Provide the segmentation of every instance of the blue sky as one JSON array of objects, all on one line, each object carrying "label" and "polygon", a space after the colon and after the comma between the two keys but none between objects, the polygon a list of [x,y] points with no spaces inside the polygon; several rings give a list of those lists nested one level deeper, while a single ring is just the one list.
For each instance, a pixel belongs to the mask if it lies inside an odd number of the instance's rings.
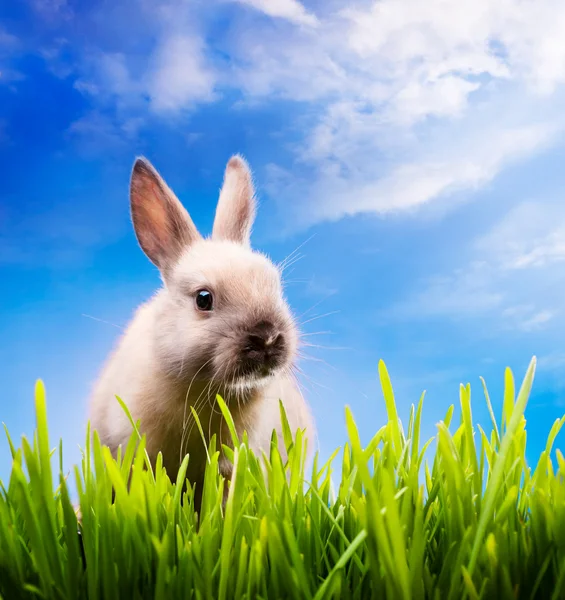
[{"label": "blue sky", "polygon": [[[565,5],[558,0],[450,1],[389,0],[356,2],[276,0],[72,2],[68,0],[7,1],[0,5],[0,268],[3,285],[0,297],[0,416],[15,437],[34,431],[33,388],[37,377],[46,381],[52,435],[63,438],[69,464],[77,460],[83,440],[88,393],[105,357],[133,311],[159,284],[158,274],[137,246],[128,215],[128,181],[135,155],[148,156],[187,207],[201,230],[209,233],[225,162],[233,152],[244,153],[254,170],[261,206],[252,242],[279,261],[306,241],[286,287],[289,300],[308,332],[331,332],[312,336],[311,360],[304,362],[306,392],[318,423],[321,452],[326,455],[345,440],[344,405],[350,404],[365,438],[381,427],[386,417],[377,379],[377,362],[383,357],[392,376],[401,415],[406,422],[410,405],[427,389],[423,426],[428,437],[451,403],[458,403],[458,383],[472,383],[475,421],[489,427],[478,376],[486,377],[496,411],[500,414],[503,371],[508,364],[521,380],[532,354],[539,358],[535,390],[527,410],[530,461],[536,461],[553,421],[565,412],[565,147],[563,106],[565,75]],[[0,440],[0,479],[9,473],[8,444]]]}]

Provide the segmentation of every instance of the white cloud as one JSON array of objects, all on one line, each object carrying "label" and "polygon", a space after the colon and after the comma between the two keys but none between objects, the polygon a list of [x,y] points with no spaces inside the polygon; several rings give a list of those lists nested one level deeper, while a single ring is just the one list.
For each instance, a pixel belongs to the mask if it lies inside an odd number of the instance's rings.
[{"label": "white cloud", "polygon": [[0,64],[0,84],[11,84],[18,81],[25,79],[24,74],[17,70],[8,67],[4,67]]},{"label": "white cloud", "polygon": [[143,93],[143,84],[131,74],[126,54],[120,53],[97,52],[85,58],[85,76],[76,80],[75,87],[82,92],[106,100],[116,101],[120,104],[125,104],[129,106],[136,101]]},{"label": "white cloud", "polygon": [[483,314],[498,309],[503,305],[504,297],[502,292],[491,285],[493,277],[493,267],[486,262],[482,261],[477,261],[462,269],[458,269],[448,275],[431,277],[428,281],[424,282],[422,289],[406,300],[395,305],[387,314],[401,318],[421,318],[438,317],[459,319]]},{"label": "white cloud", "polygon": [[107,115],[94,110],[71,123],[66,134],[78,141],[78,147],[81,153],[88,156],[96,155],[101,151],[108,155],[118,149],[123,149],[137,134],[143,123],[139,117],[132,117],[125,120],[112,118]]},{"label": "white cloud", "polygon": [[31,4],[34,10],[45,19],[53,21],[53,20],[68,19],[72,16],[72,12],[67,0],[31,0]]},{"label": "white cloud", "polygon": [[[476,333],[476,319],[480,317],[485,333],[491,334],[502,329],[530,333],[546,329],[549,323],[564,316],[562,308],[554,296],[547,297],[531,286],[523,286],[523,280],[503,276],[497,264],[483,261],[475,261],[446,275],[432,277],[417,284],[417,288],[422,289],[382,312],[388,318],[416,320],[434,318],[471,324]],[[552,283],[552,288],[562,285],[565,279],[562,272]]]},{"label": "white cloud", "polygon": [[75,87],[80,91],[108,102],[113,102],[127,110],[134,108],[146,108],[146,100],[149,99],[149,107],[156,112],[173,112],[186,108],[192,108],[195,103],[213,100],[214,75],[204,64],[202,41],[195,36],[183,35],[171,36],[165,36],[157,45],[149,65],[134,66],[129,64],[128,57],[123,53],[109,53],[99,52],[87,58],[87,75],[77,80]]},{"label": "white cloud", "polygon": [[[466,265],[446,275],[432,277],[417,284],[420,290],[387,311],[388,316],[413,319],[435,317],[459,320],[481,316],[487,328],[496,330],[504,328],[530,333],[543,330],[557,322],[563,327],[565,315],[562,299],[565,286],[565,253],[562,246],[565,233],[565,206],[559,197],[550,200],[525,202],[511,208],[506,215],[485,234],[471,244],[470,251],[473,257]],[[555,325],[555,331],[562,331]]]},{"label": "white cloud", "polygon": [[195,103],[208,102],[214,98],[214,92],[215,78],[213,72],[205,64],[203,44],[201,40],[195,36],[178,35],[164,40],[157,51],[148,81],[148,90],[150,95],[152,108],[159,112],[175,111],[181,108],[192,108]]},{"label": "white cloud", "polygon": [[6,30],[0,26],[0,50],[4,51],[7,49],[11,49],[17,46],[18,42],[17,37],[11,34]]},{"label": "white cloud", "polygon": [[282,165],[270,166],[269,174],[277,173],[277,181],[267,181],[267,188],[275,191],[290,218],[305,225],[365,212],[380,213],[413,211],[453,192],[471,191],[490,182],[502,169],[537,152],[561,137],[565,124],[560,110],[565,80],[565,4],[559,0],[428,0],[359,0],[338,11],[321,4],[316,16],[297,0],[236,0],[255,10],[230,10],[230,24],[222,23],[222,37],[215,36],[220,9],[198,11],[198,2],[163,0],[157,6],[143,1],[134,18],[144,20],[144,39],[154,40],[147,62],[134,45],[96,52],[77,86],[102,102],[115,104],[124,120],[152,111],[173,116],[198,105],[216,100],[224,90],[242,92],[244,102],[253,103],[281,98],[304,107],[290,151],[294,162],[286,174]]},{"label": "white cloud", "polygon": [[173,115],[214,99],[214,89],[216,78],[213,69],[206,64],[203,43],[197,35],[162,35],[149,62],[135,63],[123,52],[95,52],[85,57],[83,67],[83,75],[75,80],[75,88],[92,99],[96,108],[71,125],[70,133],[83,139],[83,146],[90,148],[101,147],[104,139],[113,147],[119,144],[121,136],[133,137],[142,127],[151,112],[160,115]]},{"label": "white cloud", "polygon": [[[309,204],[291,205],[291,220],[303,225],[309,225],[319,220],[336,220],[344,216],[365,213],[387,214],[413,211],[435,200],[465,189],[477,189],[490,181],[505,167],[521,160],[544,148],[563,130],[558,123],[524,126],[493,127],[486,144],[482,125],[474,134],[467,132],[467,137],[456,137],[460,143],[455,147],[449,144],[412,143],[413,159],[402,162],[381,155],[381,166],[378,166],[370,149],[370,129],[363,130],[362,123],[355,123],[351,129],[359,129],[359,146],[355,147],[331,143],[332,132],[319,130],[315,134],[315,140],[304,160],[314,163],[327,145],[335,148],[333,156],[318,163],[319,176],[312,184],[309,171],[302,180],[296,172],[287,171],[271,164],[267,173],[269,180],[269,189],[272,194],[286,194],[290,197],[310,197]],[[334,134],[344,141],[348,134],[346,126],[341,131],[338,125]]]},{"label": "white cloud", "polygon": [[11,59],[18,49],[20,45],[18,38],[9,32],[0,25],[0,85],[5,84],[9,84],[24,79],[24,75],[19,71],[11,66]]},{"label": "white cloud", "polygon": [[[565,5],[554,0],[505,0],[495,3],[485,0],[432,0],[424,4],[416,0],[380,0],[321,15],[316,30],[272,27],[258,30],[238,29],[230,49],[235,65],[236,82],[251,100],[276,96],[313,104],[310,121],[301,124],[305,139],[294,146],[296,162],[286,178],[282,168],[269,167],[278,179],[268,187],[282,197],[285,207],[296,197],[313,199],[294,206],[303,224],[365,212],[379,213],[412,210],[455,191],[473,190],[492,180],[503,168],[544,148],[564,132],[560,109],[559,87],[565,80],[565,40],[560,23],[565,22]],[[540,61],[549,67],[539,70]]]},{"label": "white cloud", "polygon": [[317,18],[306,10],[304,6],[297,0],[237,0],[239,3],[248,5],[272,17],[282,18],[297,24],[301,24],[305,25],[314,26],[318,24]]},{"label": "white cloud", "polygon": [[559,315],[555,310],[542,309],[538,309],[532,304],[514,305],[503,309],[500,314],[502,318],[514,328],[522,331],[528,333],[543,329],[551,321]]},{"label": "white cloud", "polygon": [[477,247],[479,251],[489,252],[496,256],[502,267],[506,269],[525,269],[539,267],[549,267],[561,262],[565,261],[565,207],[561,198],[557,198],[552,202],[524,202],[515,206],[497,226],[488,234],[477,241]]},{"label": "white cloud", "polygon": [[549,370],[556,370],[562,373],[564,372],[565,362],[565,353],[561,352],[554,352],[549,354],[539,357],[538,363],[540,369]]}]

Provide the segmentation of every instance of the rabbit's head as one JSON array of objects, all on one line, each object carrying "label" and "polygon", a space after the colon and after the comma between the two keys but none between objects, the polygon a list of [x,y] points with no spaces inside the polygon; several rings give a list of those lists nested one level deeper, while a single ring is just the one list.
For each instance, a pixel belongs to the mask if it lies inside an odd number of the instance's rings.
[{"label": "rabbit's head", "polygon": [[255,213],[255,199],[252,178],[246,162],[238,155],[228,161],[220,194],[211,237],[205,239],[200,235],[188,213],[149,162],[141,158],[136,161],[132,173],[130,195],[132,221],[141,248],[160,271],[164,283],[151,341],[160,367],[171,375],[186,381],[208,381],[221,387],[237,390],[253,389],[262,385],[274,376],[290,368],[295,357],[298,337],[295,323],[283,295],[280,270],[265,256],[250,248],[250,235]]}]

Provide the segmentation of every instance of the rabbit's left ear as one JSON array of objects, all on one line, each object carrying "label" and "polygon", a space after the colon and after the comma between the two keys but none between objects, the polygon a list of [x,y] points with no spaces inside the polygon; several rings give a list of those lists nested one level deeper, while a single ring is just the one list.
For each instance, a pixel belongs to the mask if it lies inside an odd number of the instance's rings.
[{"label": "rabbit's left ear", "polygon": [[224,176],[224,181],[220,194],[213,227],[212,238],[219,240],[226,240],[249,245],[251,230],[255,217],[256,203],[253,183],[251,173],[246,161],[239,154],[231,157],[227,164]]}]

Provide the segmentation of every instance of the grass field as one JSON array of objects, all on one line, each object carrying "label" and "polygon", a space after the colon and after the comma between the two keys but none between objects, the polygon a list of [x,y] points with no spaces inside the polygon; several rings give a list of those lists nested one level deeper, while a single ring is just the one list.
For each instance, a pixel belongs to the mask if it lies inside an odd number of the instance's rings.
[{"label": "grass field", "polygon": [[[58,489],[53,489],[54,465],[62,463],[62,447],[53,449],[48,438],[45,392],[40,382],[36,388],[37,428],[33,440],[22,439],[20,449],[9,440],[14,462],[9,480],[0,484],[0,596],[6,600],[28,597],[59,598],[337,598],[435,598],[439,600],[469,598],[565,598],[565,459],[558,449],[551,458],[553,442],[565,419],[548,424],[548,445],[533,468],[525,464],[526,428],[524,413],[536,367],[533,360],[517,393],[512,373],[506,370],[502,417],[496,420],[485,385],[485,395],[492,421],[490,433],[473,424],[469,387],[460,387],[461,423],[452,423],[453,405],[439,424],[434,440],[420,440],[419,432],[423,398],[411,411],[406,432],[402,428],[396,410],[391,384],[383,362],[378,366],[389,420],[363,448],[352,413],[346,408],[348,442],[332,456],[342,452],[342,472],[332,474],[338,484],[333,494],[330,480],[332,460],[305,473],[305,450],[301,432],[294,435],[285,427],[288,461],[284,464],[274,445],[269,456],[256,457],[232,431],[233,449],[226,449],[235,466],[225,511],[222,506],[224,482],[217,472],[218,452],[212,439],[199,524],[192,506],[192,491],[183,479],[187,457],[175,483],[170,481],[160,464],[148,469],[143,439],[134,436],[116,461],[93,435],[92,447],[87,441],[81,465],[70,474],[60,474]],[[81,537],[70,496],[78,494],[82,514]],[[133,465],[130,490],[126,480]]]}]

